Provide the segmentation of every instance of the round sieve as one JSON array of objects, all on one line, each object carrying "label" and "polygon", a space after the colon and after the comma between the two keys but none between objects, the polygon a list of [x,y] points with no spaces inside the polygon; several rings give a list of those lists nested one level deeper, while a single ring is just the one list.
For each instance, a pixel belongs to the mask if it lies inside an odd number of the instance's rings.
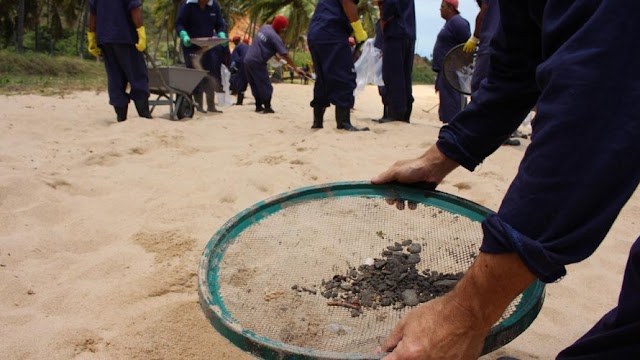
[{"label": "round sieve", "polygon": [[471,95],[471,83],[474,66],[475,53],[468,53],[463,50],[464,44],[459,44],[451,49],[445,56],[442,66],[445,78],[450,85],[457,91],[465,95]]},{"label": "round sieve", "polygon": [[[263,359],[378,359],[382,356],[374,350],[391,331],[400,318],[413,308],[400,302],[383,305],[365,306],[361,303],[330,297],[327,287],[336,279],[355,279],[360,269],[386,269],[378,265],[385,263],[383,254],[406,252],[408,243],[420,249],[418,262],[412,265],[423,280],[431,274],[462,274],[470,266],[478,252],[482,235],[480,223],[491,211],[475,203],[443,192],[399,184],[373,185],[367,182],[342,182],[303,188],[282,194],[258,203],[235,216],[221,227],[206,246],[200,262],[198,287],[201,307],[214,328],[241,349]],[[544,297],[544,285],[537,281],[516,298],[485,340],[483,353],[488,353],[511,341],[528,327],[538,314]],[[402,210],[388,204],[388,199],[397,199],[407,206]],[[401,251],[389,251],[399,246]]]}]

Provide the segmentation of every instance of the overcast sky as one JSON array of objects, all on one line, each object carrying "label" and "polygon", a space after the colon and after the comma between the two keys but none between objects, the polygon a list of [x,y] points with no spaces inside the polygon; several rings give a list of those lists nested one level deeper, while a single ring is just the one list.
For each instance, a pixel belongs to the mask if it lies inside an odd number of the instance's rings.
[{"label": "overcast sky", "polygon": [[[441,0],[415,0],[417,30],[416,53],[424,57],[431,58],[435,42],[437,35],[443,26],[445,22],[440,16],[440,8]],[[461,14],[470,24],[470,29],[473,34],[476,15],[479,10],[476,0],[459,0],[459,10]]]}]

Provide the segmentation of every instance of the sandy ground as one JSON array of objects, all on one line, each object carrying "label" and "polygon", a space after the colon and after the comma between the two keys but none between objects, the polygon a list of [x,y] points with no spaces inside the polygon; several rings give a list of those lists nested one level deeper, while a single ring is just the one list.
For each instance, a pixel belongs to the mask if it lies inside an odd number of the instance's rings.
[{"label": "sandy ground", "polygon": [[[223,114],[197,114],[192,120],[176,122],[168,120],[168,106],[156,107],[153,120],[139,119],[132,104],[128,121],[118,124],[105,93],[81,92],[59,97],[22,96],[0,97],[0,306],[0,359],[252,359],[214,331],[199,307],[196,282],[199,257],[210,237],[225,221],[252,204],[279,193],[305,186],[336,181],[368,180],[399,159],[415,157],[436,140],[438,128],[436,101],[432,86],[415,86],[416,100],[412,124],[375,124],[368,119],[380,117],[382,110],[375,86],[368,88],[357,100],[352,122],[373,128],[371,132],[348,133],[336,131],[332,109],[328,112],[324,130],[311,131],[311,85],[278,84],[273,99],[274,115],[255,114],[250,96],[243,106],[226,107]],[[569,268],[569,275],[559,283],[548,285],[544,309],[526,333],[485,359],[508,355],[524,359],[549,359],[580,336],[616,302],[629,247],[640,231],[640,195],[635,193],[595,256]],[[502,147],[476,171],[457,170],[438,188],[496,210],[529,143],[525,139],[520,147]]]}]

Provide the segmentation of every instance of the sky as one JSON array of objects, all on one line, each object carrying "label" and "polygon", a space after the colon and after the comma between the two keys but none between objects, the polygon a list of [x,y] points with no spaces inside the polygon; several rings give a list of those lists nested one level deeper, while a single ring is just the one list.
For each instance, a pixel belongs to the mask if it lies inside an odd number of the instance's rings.
[{"label": "sky", "polygon": [[[434,45],[437,35],[445,23],[444,19],[441,18],[439,9],[440,9],[441,0],[415,0],[417,30],[416,53],[424,57],[431,59]],[[471,31],[473,34],[476,15],[479,10],[476,0],[459,0],[459,10],[462,17],[469,21]]]}]

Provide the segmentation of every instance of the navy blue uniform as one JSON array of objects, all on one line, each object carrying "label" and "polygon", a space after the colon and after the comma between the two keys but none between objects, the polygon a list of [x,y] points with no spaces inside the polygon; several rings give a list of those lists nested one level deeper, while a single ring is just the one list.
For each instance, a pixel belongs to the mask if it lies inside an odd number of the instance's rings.
[{"label": "navy blue uniform", "polygon": [[481,2],[487,6],[480,29],[479,35],[480,41],[477,49],[471,85],[471,90],[473,94],[478,89],[482,80],[486,77],[489,70],[490,54],[490,43],[499,25],[499,8],[497,0],[483,0]]},{"label": "navy blue uniform", "polygon": [[[200,8],[197,0],[187,0],[179,9],[175,25],[177,35],[182,31],[186,31],[190,38],[209,37],[216,36],[220,32],[226,31],[226,25],[222,16],[220,6],[215,0],[211,0],[205,5],[204,9]],[[199,66],[194,66],[192,59],[201,48],[193,43],[188,47],[182,46],[185,62],[188,68],[199,68]],[[214,56],[210,50],[201,56],[201,64],[202,68],[215,73],[214,68]],[[198,87],[194,90],[194,94],[202,93],[202,88],[199,84]]]},{"label": "navy blue uniform", "polygon": [[[537,104],[532,141],[525,154],[518,172],[497,213],[483,221],[484,236],[481,250],[488,253],[517,253],[531,272],[544,282],[556,281],[566,274],[565,265],[582,261],[593,253],[602,241],[619,213],[640,182],[640,101],[640,73],[636,70],[640,61],[640,48],[636,46],[640,25],[636,18],[640,11],[640,2],[633,0],[618,1],[586,0],[578,2],[547,0],[499,1],[500,25],[491,44],[490,71],[471,103],[448,124],[441,129],[437,146],[447,156],[471,171],[506,140],[533,106]],[[558,355],[559,359],[632,359],[640,353],[640,237],[632,246],[617,307],[607,314],[583,337]]]},{"label": "navy blue uniform", "polygon": [[352,49],[348,42],[352,31],[351,23],[344,12],[341,0],[319,0],[311,20],[307,36],[308,43],[316,75],[316,80],[314,86],[314,96],[310,106],[317,108],[326,108],[331,104],[343,108],[352,108],[355,102],[354,93],[356,86],[356,75],[352,53]]},{"label": "navy blue uniform", "polygon": [[250,46],[242,42],[235,46],[234,50],[231,54],[231,63],[234,63],[237,68],[237,73],[232,76],[232,84],[236,92],[243,93],[247,88],[248,83],[244,69],[244,59],[249,47]]},{"label": "navy blue uniform", "polygon": [[[374,47],[379,50],[383,52],[384,46],[384,37],[382,31],[381,25],[381,21],[379,19],[376,23],[375,28],[376,32],[374,40]],[[384,119],[387,115],[386,89],[385,86],[378,86],[378,91],[383,103],[384,109],[383,117]],[[383,58],[383,64],[384,62],[384,56]]]},{"label": "navy blue uniform", "polygon": [[288,50],[280,37],[270,24],[262,26],[254,38],[252,43],[249,47],[244,59],[245,73],[249,82],[257,106],[270,103],[273,93],[273,87],[270,80],[267,68],[267,61],[272,58],[275,54],[284,55],[288,54]]},{"label": "navy blue uniform", "polygon": [[434,46],[432,68],[437,73],[435,88],[439,93],[439,117],[442,122],[447,123],[463,108],[463,96],[453,88],[447,81],[444,75],[441,71],[445,56],[455,46],[465,42],[471,35],[469,22],[458,14],[457,14],[446,21],[445,25],[438,34],[436,42]]},{"label": "navy blue uniform", "polygon": [[[147,69],[143,55],[135,48],[138,38],[136,30],[130,14],[131,10],[142,6],[141,0],[89,0],[89,10],[96,18],[96,34],[98,46],[101,48],[108,80],[108,92],[111,105],[115,107],[127,107],[130,100],[139,101],[147,100],[150,95]],[[130,85],[130,94],[126,93],[127,85]]]},{"label": "navy blue uniform", "polygon": [[383,58],[383,79],[386,89],[386,99],[388,107],[389,116],[397,120],[409,121],[412,106],[414,99],[412,95],[412,74],[415,51],[416,30],[415,7],[413,0],[385,0],[382,4],[382,15],[384,40],[383,53],[388,55]]}]

